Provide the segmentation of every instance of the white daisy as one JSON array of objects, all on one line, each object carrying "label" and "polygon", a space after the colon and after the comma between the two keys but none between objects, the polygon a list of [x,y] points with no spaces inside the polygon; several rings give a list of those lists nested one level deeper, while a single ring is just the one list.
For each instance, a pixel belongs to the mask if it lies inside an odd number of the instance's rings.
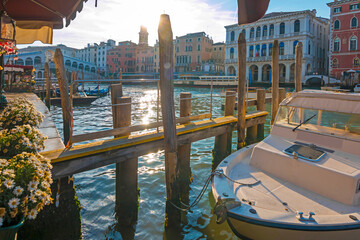
[{"label": "white daisy", "polygon": [[36,190],[37,186],[38,186],[38,182],[36,181],[31,181],[28,185],[28,190],[31,191]]},{"label": "white daisy", "polygon": [[4,185],[7,187],[5,188],[12,189],[14,186],[14,181],[9,179],[7,179],[4,183]]},{"label": "white daisy", "polygon": [[37,215],[37,213],[38,213],[36,209],[32,209],[29,214],[28,217],[30,219],[35,219]]},{"label": "white daisy", "polygon": [[14,189],[13,193],[17,196],[20,196],[23,192],[23,188],[22,188],[19,186],[18,186]]},{"label": "white daisy", "polygon": [[18,198],[14,198],[10,199],[8,204],[10,208],[15,208],[19,205],[20,201]]}]

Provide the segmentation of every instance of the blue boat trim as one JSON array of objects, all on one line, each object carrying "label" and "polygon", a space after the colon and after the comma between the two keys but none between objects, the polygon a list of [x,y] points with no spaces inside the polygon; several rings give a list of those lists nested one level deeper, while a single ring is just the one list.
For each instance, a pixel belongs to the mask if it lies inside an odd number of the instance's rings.
[{"label": "blue boat trim", "polygon": [[248,223],[267,227],[285,229],[291,230],[310,231],[330,231],[349,230],[360,229],[360,222],[359,222],[355,224],[335,225],[318,226],[314,226],[304,225],[304,226],[293,224],[279,223],[264,221],[259,220],[252,218],[245,217],[241,215],[228,211],[227,213],[228,217],[234,218],[234,219]]}]

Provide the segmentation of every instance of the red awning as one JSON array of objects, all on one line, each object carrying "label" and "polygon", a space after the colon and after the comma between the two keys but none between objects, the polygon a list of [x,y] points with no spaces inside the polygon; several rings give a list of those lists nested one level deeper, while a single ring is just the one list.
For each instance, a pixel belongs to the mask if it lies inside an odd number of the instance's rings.
[{"label": "red awning", "polygon": [[[83,2],[86,2],[88,0],[17,0],[13,1],[6,1],[4,6],[7,13],[11,17],[16,21],[36,21],[53,23],[53,29],[59,29],[63,28],[63,19],[67,20],[66,21],[66,26],[69,25],[71,20],[75,19],[76,13],[81,11],[83,7]],[[0,9],[3,10],[3,6],[0,6]]]},{"label": "red awning", "polygon": [[238,0],[238,23],[239,25],[251,23],[257,21],[263,17],[267,11],[270,0]]}]

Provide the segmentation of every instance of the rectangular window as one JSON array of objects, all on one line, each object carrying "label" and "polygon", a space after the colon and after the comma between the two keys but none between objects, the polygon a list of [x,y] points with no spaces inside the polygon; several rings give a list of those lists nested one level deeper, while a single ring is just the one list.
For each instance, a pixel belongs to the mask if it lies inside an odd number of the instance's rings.
[{"label": "rectangular window", "polygon": [[342,12],[342,7],[336,7],[338,8],[334,8],[334,13],[338,13]]},{"label": "rectangular window", "polygon": [[198,45],[198,46],[197,50],[200,51],[201,49],[201,45]]},{"label": "rectangular window", "polygon": [[360,8],[360,4],[354,4],[350,5],[350,10],[356,10]]}]

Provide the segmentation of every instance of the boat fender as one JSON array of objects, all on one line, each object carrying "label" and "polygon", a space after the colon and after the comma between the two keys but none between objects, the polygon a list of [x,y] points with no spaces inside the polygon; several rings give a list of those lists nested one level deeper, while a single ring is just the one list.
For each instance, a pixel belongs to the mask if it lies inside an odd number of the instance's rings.
[{"label": "boat fender", "polygon": [[227,217],[227,211],[236,207],[242,206],[241,205],[241,203],[232,198],[223,199],[219,196],[218,200],[214,208],[214,209],[213,213],[215,214],[217,218],[216,222],[217,224],[221,224],[226,221]]}]

